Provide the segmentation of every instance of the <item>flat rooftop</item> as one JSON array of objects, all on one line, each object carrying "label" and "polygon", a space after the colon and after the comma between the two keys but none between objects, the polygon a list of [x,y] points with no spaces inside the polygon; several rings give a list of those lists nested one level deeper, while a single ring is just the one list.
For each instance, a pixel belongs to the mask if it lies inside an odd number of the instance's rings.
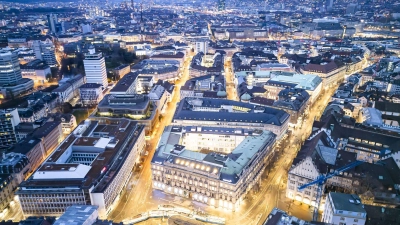
[{"label": "flat rooftop", "polygon": [[293,74],[291,75],[281,75],[273,76],[270,80],[270,81],[274,82],[280,82],[285,83],[296,84],[295,88],[301,88],[306,90],[310,90],[312,91],[316,89],[321,82],[322,84],[322,79],[318,76],[317,75],[303,74]]},{"label": "flat rooftop", "polygon": [[356,195],[352,194],[346,194],[342,193],[330,192],[329,195],[331,196],[332,202],[336,210],[340,210],[353,212],[366,213],[360,198]]},{"label": "flat rooftop", "polygon": [[75,205],[68,207],[63,215],[59,217],[59,219],[53,224],[56,225],[80,225],[85,224],[86,220],[90,218],[93,214],[97,215],[97,212],[98,206],[88,205]]},{"label": "flat rooftop", "polygon": [[118,93],[122,92],[126,92],[130,87],[137,79],[139,74],[136,72],[129,72],[119,80],[117,84],[111,89],[110,93],[112,94],[118,92]]},{"label": "flat rooftop", "polygon": [[[152,163],[163,165],[167,163],[176,165],[182,167],[187,167],[188,170],[197,170],[201,175],[205,173],[220,180],[231,183],[236,183],[240,178],[241,171],[257,156],[257,153],[264,150],[266,146],[271,145],[275,141],[276,135],[269,131],[263,130],[247,130],[230,128],[208,127],[202,127],[201,130],[197,127],[187,126],[167,126],[164,131],[161,137],[155,153],[152,160]],[[210,153],[207,154],[186,149],[185,146],[180,145],[182,137],[187,133],[192,132],[205,133],[218,135],[230,135],[245,136],[245,138],[230,154]]]},{"label": "flat rooftop", "polygon": [[[201,98],[202,99],[186,98],[181,100],[174,114],[173,120],[192,120],[215,121],[238,122],[258,123],[269,124],[279,126],[285,123],[289,118],[289,114],[282,110],[272,108],[263,106],[258,106],[248,103],[241,102],[223,99]],[[208,110],[197,111],[196,107],[203,108],[208,108]]]},{"label": "flat rooftop", "polygon": [[[55,150],[34,174],[31,178],[21,183],[22,191],[27,190],[33,190],[38,187],[54,187],[61,188],[71,186],[76,186],[80,188],[89,188],[94,185],[92,192],[102,192],[114,178],[131,150],[131,148],[124,148],[128,145],[133,145],[144,128],[135,122],[127,120],[121,119],[120,120],[106,121],[102,123],[87,120],[81,123]],[[85,153],[93,160],[90,165],[86,165],[74,162],[68,163],[72,156],[73,158],[73,153]],[[102,135],[107,137],[100,137]]]},{"label": "flat rooftop", "polygon": [[134,110],[144,110],[148,107],[150,102],[148,96],[144,95],[119,95],[107,94],[103,99],[98,105],[98,108],[107,108],[120,109],[118,108],[124,109],[128,108]]}]

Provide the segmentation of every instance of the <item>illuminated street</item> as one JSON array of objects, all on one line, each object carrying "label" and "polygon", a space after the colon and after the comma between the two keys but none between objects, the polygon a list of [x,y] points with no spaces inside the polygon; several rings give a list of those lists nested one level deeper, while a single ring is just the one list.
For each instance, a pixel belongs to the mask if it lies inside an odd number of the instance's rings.
[{"label": "illuminated street", "polygon": [[227,93],[227,99],[232,100],[238,100],[238,99],[234,82],[235,77],[234,76],[231,65],[231,58],[229,57],[226,61],[224,65],[225,76]]},{"label": "illuminated street", "polygon": [[[313,119],[321,117],[322,110],[327,104],[336,88],[331,88],[323,93],[318,101],[316,101],[310,110],[309,114],[300,128],[293,130],[291,135],[286,139],[281,141],[281,148],[285,157],[279,157],[270,173],[264,177],[259,193],[252,193],[238,211],[234,212],[230,212],[226,210],[218,209],[200,203],[194,202],[181,198],[169,196],[159,191],[152,191],[150,160],[153,154],[159,138],[163,131],[163,128],[169,124],[174,113],[172,110],[168,110],[155,130],[149,143],[149,148],[151,152],[145,161],[142,171],[135,175],[131,180],[129,184],[127,193],[123,195],[121,203],[117,209],[113,211],[109,218],[115,221],[121,221],[128,220],[140,213],[156,208],[160,204],[169,204],[187,207],[190,209],[197,209],[214,216],[223,217],[227,219],[227,224],[238,224],[238,220],[242,224],[257,224],[265,219],[271,210],[277,206],[284,208],[286,207],[285,198],[285,188],[288,168],[300,147],[302,142],[307,138],[311,131]],[[168,109],[174,107],[179,100],[179,88],[188,78],[188,59],[185,63],[185,69],[184,76],[177,83],[175,95],[172,101],[168,104]],[[301,205],[294,204],[291,209],[294,215],[300,218],[311,219],[311,210]],[[145,224],[159,224],[160,220],[142,222]],[[134,192],[139,194],[130,194]]]},{"label": "illuminated street", "polygon": [[[189,71],[188,67],[190,63],[190,57],[188,57],[184,64],[184,70],[182,78],[175,83],[175,93],[170,103],[168,103],[168,107],[160,122],[156,124],[156,127],[151,136],[151,140],[148,141],[148,146],[149,154],[144,162],[142,170],[132,177],[128,185],[126,193],[121,197],[122,199],[117,209],[112,212],[110,219],[121,221],[134,216],[149,209],[156,208],[158,204],[162,203],[162,199],[157,203],[153,198],[151,176],[150,161],[154,153],[154,150],[162,133],[165,126],[169,125],[173,117],[176,105],[179,101],[179,92],[180,88],[189,78]],[[137,205],[146,206],[144,207],[137,207]],[[136,193],[142,193],[140,194],[134,194]]]},{"label": "illuminated street", "polygon": [[379,1],[264,1],[252,0],[240,1],[218,0],[191,1],[79,0],[4,0],[0,5],[0,214],[0,225],[84,225],[124,224],[129,225],[273,225],[306,224],[399,225],[400,217],[400,35],[400,2],[395,0]]}]

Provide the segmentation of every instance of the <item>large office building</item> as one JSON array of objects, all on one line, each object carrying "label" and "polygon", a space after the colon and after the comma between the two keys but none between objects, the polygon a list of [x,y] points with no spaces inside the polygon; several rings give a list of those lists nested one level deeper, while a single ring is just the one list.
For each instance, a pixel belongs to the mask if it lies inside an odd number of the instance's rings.
[{"label": "large office building", "polygon": [[[119,95],[107,94],[99,103],[97,109],[97,113],[92,116],[95,118],[107,118],[111,119],[120,118],[126,118],[137,122],[142,125],[145,125],[146,129],[151,129],[158,120],[159,110],[162,108],[157,105],[160,103],[155,100],[151,100],[148,96],[143,94],[125,95]],[[163,98],[165,102],[166,100],[165,95]]]},{"label": "large office building", "polygon": [[1,131],[0,140],[0,149],[8,148],[17,143],[17,140],[15,131],[15,127],[21,122],[20,119],[18,112],[16,108],[12,108],[14,109],[5,109],[0,111],[0,133]]},{"label": "large office building", "polygon": [[54,122],[47,122],[41,127],[37,129],[32,133],[25,135],[26,137],[19,141],[10,151],[17,154],[23,154],[28,158],[29,162],[29,170],[24,174],[27,178],[31,174],[38,169],[42,162],[51,154],[61,141],[62,133],[61,126],[60,122],[52,121]]},{"label": "large office building", "polygon": [[[152,172],[153,188],[169,194],[186,198],[212,206],[232,210],[236,210],[242,203],[246,194],[253,188],[257,188],[263,172],[268,161],[276,135],[267,130],[255,129],[226,128],[214,126],[205,127],[191,126],[167,126],[162,135],[155,153],[151,162]],[[218,146],[214,145],[218,141]]]},{"label": "large office building", "polygon": [[103,53],[96,53],[95,48],[91,46],[88,54],[85,54],[84,64],[87,84],[88,83],[94,83],[102,85],[103,89],[107,88],[108,84],[106,68],[105,64],[105,60],[102,54]]},{"label": "large office building", "polygon": [[289,89],[289,88],[281,91],[278,95],[278,100],[274,101],[273,105],[272,106],[285,111],[290,114],[290,125],[294,126],[301,123],[302,120],[305,112],[308,111],[310,97],[308,92],[306,90],[302,89]]},{"label": "large office building", "polygon": [[18,58],[18,54],[14,51],[7,50],[3,49],[0,49],[0,91],[4,98],[10,98],[17,95],[22,93],[32,88],[35,83],[31,80],[26,78],[22,78],[22,76]]},{"label": "large office building", "polygon": [[85,77],[81,75],[78,75],[71,78],[65,78],[59,81],[59,87],[58,87],[51,92],[58,94],[60,103],[61,102],[67,102],[71,100],[73,98],[78,96],[79,94],[79,87],[80,87],[86,83],[85,78]]},{"label": "large office building", "polygon": [[36,59],[43,60],[48,66],[53,67],[57,66],[58,64],[55,53],[55,47],[53,43],[50,39],[46,39],[45,41],[38,40],[34,40],[32,46],[33,49],[35,54]]},{"label": "large office building", "polygon": [[213,126],[237,128],[256,129],[268,130],[276,134],[278,140],[287,132],[290,115],[283,110],[262,106],[257,106],[252,104],[223,99],[203,98],[186,98],[181,100],[176,109],[172,124],[186,126],[186,125],[203,126]]},{"label": "large office building", "polygon": [[208,41],[210,40],[204,39],[198,39],[200,40],[196,40],[194,47],[195,47],[195,53],[203,52],[204,54],[208,53]]},{"label": "large office building", "polygon": [[24,179],[26,174],[29,169],[29,161],[27,157],[21,154],[10,153],[6,154],[3,154],[0,160],[0,186],[1,184],[0,193],[0,211],[2,211],[8,206],[10,202],[14,200],[14,193],[17,188],[19,183]]},{"label": "large office building", "polygon": [[79,93],[82,104],[86,106],[89,105],[96,105],[102,100],[103,96],[102,88],[100,84],[91,83],[87,83],[79,87]]},{"label": "large office building", "polygon": [[292,73],[285,72],[281,73],[276,73],[271,75],[271,79],[264,84],[264,88],[268,91],[267,98],[272,99],[279,99],[279,94],[283,89],[290,88],[297,88],[306,90],[310,96],[310,102],[313,103],[317,99],[321,92],[323,85],[323,81],[320,77],[316,75],[304,74],[298,74]]},{"label": "large office building", "polygon": [[23,78],[27,78],[32,79],[35,83],[40,84],[42,84],[48,81],[49,75],[51,75],[51,70],[49,66],[48,66],[46,62],[38,59],[36,59],[32,61],[20,66],[21,68],[21,73]]},{"label": "large office building", "polygon": [[18,54],[15,52],[5,50],[1,50],[3,51],[0,51],[0,66],[3,70],[0,70],[0,85],[4,85],[15,84],[22,79],[22,77],[18,58]]},{"label": "large office building", "polygon": [[300,71],[305,74],[313,74],[318,76],[322,78],[323,82],[324,89],[327,89],[338,83],[339,83],[345,78],[346,72],[346,66],[342,63],[338,61],[332,61],[328,63],[314,64],[310,63],[300,67]]},{"label": "large office building", "polygon": [[139,157],[145,146],[144,127],[127,120],[117,120],[100,122],[87,120],[81,123],[56,149],[28,180],[21,183],[17,193],[20,201],[24,216],[61,216],[67,208],[73,205],[93,205],[98,206],[99,219],[105,219],[119,202],[119,197],[131,176],[133,167],[139,162]]},{"label": "large office building", "polygon": [[218,0],[218,11],[222,11],[225,10],[226,5],[225,0]]},{"label": "large office building", "polygon": [[57,16],[57,14],[49,14],[48,16],[47,14],[48,26],[51,33],[56,33],[56,25],[58,21]]}]

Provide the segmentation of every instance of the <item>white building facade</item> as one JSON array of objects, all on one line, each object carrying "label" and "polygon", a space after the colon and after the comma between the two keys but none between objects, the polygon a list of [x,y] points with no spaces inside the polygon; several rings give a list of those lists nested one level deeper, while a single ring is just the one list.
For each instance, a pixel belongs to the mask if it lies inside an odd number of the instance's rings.
[{"label": "white building facade", "polygon": [[103,88],[103,89],[107,88],[108,84],[106,68],[105,64],[105,60],[102,54],[103,53],[96,53],[94,48],[90,48],[88,54],[85,54],[84,64],[87,83],[92,83],[101,84]]},{"label": "white building facade", "polygon": [[355,225],[364,225],[366,221],[367,214],[362,204],[360,199],[357,195],[351,194],[346,194],[340,193],[330,192],[327,197],[322,218],[322,222],[334,225],[344,225],[348,224]]}]

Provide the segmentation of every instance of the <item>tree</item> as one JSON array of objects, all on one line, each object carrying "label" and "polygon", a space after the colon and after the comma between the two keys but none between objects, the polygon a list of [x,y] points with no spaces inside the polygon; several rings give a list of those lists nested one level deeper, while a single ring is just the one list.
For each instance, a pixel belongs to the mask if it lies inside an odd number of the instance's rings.
[{"label": "tree", "polygon": [[58,73],[59,71],[57,67],[52,67],[51,70],[51,77],[53,78],[57,78],[58,77]]},{"label": "tree", "polygon": [[72,105],[70,103],[66,102],[62,104],[61,109],[63,113],[72,113],[73,109]]},{"label": "tree", "polygon": [[46,80],[48,80],[49,81],[52,77],[51,73],[47,73],[46,76]]}]

